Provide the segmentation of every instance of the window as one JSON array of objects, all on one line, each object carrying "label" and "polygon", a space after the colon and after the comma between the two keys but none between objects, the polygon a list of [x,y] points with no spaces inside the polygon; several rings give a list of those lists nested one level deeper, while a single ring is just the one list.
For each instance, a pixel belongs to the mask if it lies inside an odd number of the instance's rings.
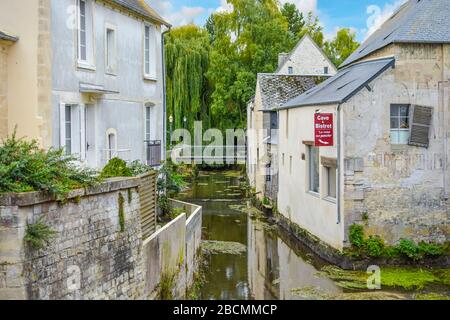
[{"label": "window", "polygon": [[66,105],[65,108],[65,149],[66,155],[71,155],[72,153],[72,111],[72,106],[70,105]]},{"label": "window", "polygon": [[269,164],[266,164],[266,182],[270,182],[271,180],[271,163],[267,163]]},{"label": "window", "polygon": [[151,107],[147,106],[145,108],[145,139],[148,143],[151,139]]},{"label": "window", "polygon": [[409,136],[409,105],[405,105],[393,104],[390,109],[390,134],[391,144],[400,145],[404,145],[408,144]]},{"label": "window", "polygon": [[324,67],[324,74],[328,74],[329,72],[329,67]]},{"label": "window", "polygon": [[309,156],[308,160],[309,178],[309,189],[310,191],[315,193],[319,193],[319,148],[313,146],[309,146]]},{"label": "window", "polygon": [[93,43],[92,20],[92,13],[91,6],[88,0],[78,0],[78,24],[79,22],[78,31],[78,59],[80,63],[92,65],[93,52],[92,41]]},{"label": "window", "polygon": [[112,132],[108,133],[108,160],[109,160],[113,159],[116,155],[117,151],[116,142],[116,134]]},{"label": "window", "polygon": [[116,45],[115,32],[114,28],[110,27],[106,27],[105,41],[106,39],[105,46],[105,50],[106,72],[108,73],[112,73],[116,71]]},{"label": "window", "polygon": [[293,73],[293,68],[294,67],[290,66],[288,68],[288,74],[292,75]]},{"label": "window", "polygon": [[156,44],[155,31],[153,27],[146,25],[144,28],[144,77],[152,79],[156,78]]},{"label": "window", "polygon": [[334,167],[325,167],[326,174],[327,180],[327,197],[334,198],[336,198],[336,168]]}]

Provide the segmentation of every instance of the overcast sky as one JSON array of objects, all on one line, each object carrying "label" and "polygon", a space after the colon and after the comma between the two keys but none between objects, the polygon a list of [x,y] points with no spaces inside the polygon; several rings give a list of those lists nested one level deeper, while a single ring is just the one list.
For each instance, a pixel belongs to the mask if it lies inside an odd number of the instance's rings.
[{"label": "overcast sky", "polygon": [[[347,27],[352,29],[356,32],[358,40],[362,41],[393,13],[406,0],[280,0],[281,3],[290,2],[296,4],[299,9],[303,12],[313,11],[319,17],[324,28],[325,36],[327,39],[333,37],[338,29],[343,27]],[[207,18],[212,12],[220,10],[227,10],[228,6],[226,0],[145,0],[175,26],[181,25],[193,22],[203,26]]]}]

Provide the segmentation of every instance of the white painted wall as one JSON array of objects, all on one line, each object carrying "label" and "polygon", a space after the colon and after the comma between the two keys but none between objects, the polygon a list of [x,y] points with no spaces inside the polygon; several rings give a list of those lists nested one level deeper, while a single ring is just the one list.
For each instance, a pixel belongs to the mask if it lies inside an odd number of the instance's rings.
[{"label": "white painted wall", "polygon": [[[337,224],[337,204],[327,199],[326,195],[324,166],[320,165],[320,194],[314,194],[309,191],[308,150],[303,141],[314,141],[314,114],[317,109],[326,112],[334,113],[335,137],[337,136],[336,127],[336,106],[304,107],[279,111],[279,127],[280,125],[278,152],[279,176],[278,209],[280,213],[333,247],[339,249],[343,248],[344,233],[343,224]],[[337,158],[337,147],[321,147],[319,157]],[[288,132],[286,132],[286,118],[289,111],[289,117]],[[306,156],[302,161],[302,154]],[[292,170],[290,164],[292,156]]]},{"label": "white painted wall", "polygon": [[338,72],[336,68],[326,56],[323,52],[307,34],[306,36],[299,41],[298,45],[294,48],[289,57],[281,67],[276,72],[280,74],[288,74],[289,67],[293,67],[293,74],[300,75],[314,75],[321,76],[326,75],[323,68],[328,67],[329,71],[328,75],[334,75]]}]

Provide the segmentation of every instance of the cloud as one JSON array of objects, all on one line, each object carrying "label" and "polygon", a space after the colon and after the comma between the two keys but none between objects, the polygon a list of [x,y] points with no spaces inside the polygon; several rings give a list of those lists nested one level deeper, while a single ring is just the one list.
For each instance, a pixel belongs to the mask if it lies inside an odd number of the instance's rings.
[{"label": "cloud", "polygon": [[221,0],[221,2],[220,6],[214,11],[219,12],[229,12],[233,11],[233,5],[227,2],[227,0]]},{"label": "cloud", "polygon": [[300,12],[306,14],[310,12],[312,12],[316,15],[318,11],[317,8],[317,0],[280,0],[281,4],[290,3],[292,3],[296,5]]},{"label": "cloud", "polygon": [[397,0],[392,3],[386,3],[382,9],[376,5],[371,5],[367,7],[366,12],[369,16],[366,23],[368,28],[361,31],[365,33],[365,38],[367,38],[377,30],[380,28],[383,23],[389,19],[392,15],[400,6],[406,2],[406,0]]},{"label": "cloud", "polygon": [[208,10],[205,8],[200,6],[196,7],[182,6],[179,10],[175,11],[173,6],[171,2],[167,0],[155,0],[150,2],[147,0],[150,6],[155,9],[158,13],[174,26],[178,26],[193,23],[195,20],[197,18],[204,14]]}]

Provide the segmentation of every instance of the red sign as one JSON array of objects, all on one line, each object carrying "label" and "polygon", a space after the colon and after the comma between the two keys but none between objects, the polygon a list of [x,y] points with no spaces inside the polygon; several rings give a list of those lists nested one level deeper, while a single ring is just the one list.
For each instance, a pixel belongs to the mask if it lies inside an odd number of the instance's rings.
[{"label": "red sign", "polygon": [[318,147],[330,147],[334,145],[334,141],[333,118],[333,113],[316,113],[314,116],[314,124],[315,146]]}]

